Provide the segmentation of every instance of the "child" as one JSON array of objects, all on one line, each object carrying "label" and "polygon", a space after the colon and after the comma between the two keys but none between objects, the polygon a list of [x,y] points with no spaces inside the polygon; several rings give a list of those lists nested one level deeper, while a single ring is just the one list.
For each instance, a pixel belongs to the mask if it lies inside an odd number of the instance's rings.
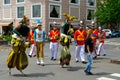
[{"label": "child", "polygon": [[43,25],[39,24],[38,27],[34,32],[34,40],[36,47],[37,51],[36,55],[37,59],[37,64],[40,65],[40,63],[43,67],[44,65],[44,60],[43,62],[44,58],[44,50],[43,52],[44,48],[43,50],[45,38],[45,33],[43,29],[42,31],[42,26]]}]

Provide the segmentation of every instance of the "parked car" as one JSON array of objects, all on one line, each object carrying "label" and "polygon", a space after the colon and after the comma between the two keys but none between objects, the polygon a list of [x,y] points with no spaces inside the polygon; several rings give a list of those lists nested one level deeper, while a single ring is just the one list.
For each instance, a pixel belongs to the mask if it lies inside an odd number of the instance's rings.
[{"label": "parked car", "polygon": [[109,29],[104,29],[102,30],[106,32],[106,37],[107,37],[111,38],[112,34],[111,30]]},{"label": "parked car", "polygon": [[115,31],[113,32],[112,33],[112,37],[120,37],[120,31]]}]

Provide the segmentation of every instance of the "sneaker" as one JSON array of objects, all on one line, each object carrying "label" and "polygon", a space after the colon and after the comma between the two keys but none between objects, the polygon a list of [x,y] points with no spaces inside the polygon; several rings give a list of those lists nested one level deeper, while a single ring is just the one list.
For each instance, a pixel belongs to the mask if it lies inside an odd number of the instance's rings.
[{"label": "sneaker", "polygon": [[92,72],[88,72],[88,75],[93,75],[93,73]]},{"label": "sneaker", "polygon": [[56,59],[53,59],[53,61],[56,61]]},{"label": "sneaker", "polygon": [[106,56],[106,54],[103,54],[103,56]]},{"label": "sneaker", "polygon": [[31,58],[33,56],[31,55],[27,55]]},{"label": "sneaker", "polygon": [[36,55],[33,55],[33,57],[36,57]]},{"label": "sneaker", "polygon": [[53,60],[53,57],[51,57],[51,60]]},{"label": "sneaker", "polygon": [[93,75],[93,73],[92,72],[88,72],[85,70],[83,71],[87,74],[85,75]]},{"label": "sneaker", "polygon": [[40,65],[40,63],[41,62],[37,61],[37,65]]},{"label": "sneaker", "polygon": [[84,64],[88,63],[86,61],[82,61],[83,65]]},{"label": "sneaker", "polygon": [[80,62],[78,61],[80,60],[76,60],[76,63]]},{"label": "sneaker", "polygon": [[97,54],[97,56],[100,56],[100,54]]},{"label": "sneaker", "polygon": [[96,59],[97,57],[98,56],[94,56],[93,59]]},{"label": "sneaker", "polygon": [[44,63],[42,59],[41,62],[41,66],[44,66]]}]

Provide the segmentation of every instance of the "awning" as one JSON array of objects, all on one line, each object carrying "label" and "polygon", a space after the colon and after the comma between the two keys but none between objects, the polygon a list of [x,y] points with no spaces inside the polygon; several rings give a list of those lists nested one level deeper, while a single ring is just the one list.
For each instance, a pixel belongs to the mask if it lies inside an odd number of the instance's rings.
[{"label": "awning", "polygon": [[0,22],[0,26],[7,26],[12,22]]}]

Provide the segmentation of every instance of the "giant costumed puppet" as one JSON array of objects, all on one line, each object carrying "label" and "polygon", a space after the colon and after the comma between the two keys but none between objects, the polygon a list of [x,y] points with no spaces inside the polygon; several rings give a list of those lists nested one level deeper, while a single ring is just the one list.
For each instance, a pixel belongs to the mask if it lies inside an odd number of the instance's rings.
[{"label": "giant costumed puppet", "polygon": [[72,24],[71,26],[71,21],[78,18],[74,17],[76,16],[71,16],[66,13],[63,13],[62,16],[64,16],[66,20],[65,19],[66,23],[65,21],[63,25],[62,24],[63,32],[61,35],[59,42],[61,43],[62,47],[60,54],[60,64],[63,68],[64,66],[65,65],[70,66],[71,55],[69,49],[69,47],[71,43],[71,36],[72,38],[74,34],[74,30]]},{"label": "giant costumed puppet", "polygon": [[16,67],[18,71],[19,70],[24,76],[25,74],[21,71],[24,69],[28,66],[28,60],[27,56],[25,52],[26,51],[26,47],[29,47],[30,46],[28,41],[27,43],[26,41],[30,30],[28,26],[29,26],[29,20],[25,15],[22,20],[18,26],[13,29],[13,33],[14,33],[12,36],[12,40],[11,41],[12,45],[12,49],[8,56],[7,61],[6,63],[9,69],[9,73],[11,76],[11,68],[12,68]]},{"label": "giant costumed puppet", "polygon": [[65,13],[64,13],[61,15],[65,17],[65,21],[63,25],[62,26],[63,30],[63,34],[68,35],[72,37],[73,37],[74,31],[73,27],[71,23],[71,21],[78,19],[74,16],[70,16],[69,14]]},{"label": "giant costumed puppet", "polygon": [[70,38],[66,35],[62,34],[59,41],[61,43],[62,47],[60,54],[60,63],[61,67],[64,67],[64,65],[70,66],[71,55],[69,49],[70,44],[72,43],[71,38]]}]

